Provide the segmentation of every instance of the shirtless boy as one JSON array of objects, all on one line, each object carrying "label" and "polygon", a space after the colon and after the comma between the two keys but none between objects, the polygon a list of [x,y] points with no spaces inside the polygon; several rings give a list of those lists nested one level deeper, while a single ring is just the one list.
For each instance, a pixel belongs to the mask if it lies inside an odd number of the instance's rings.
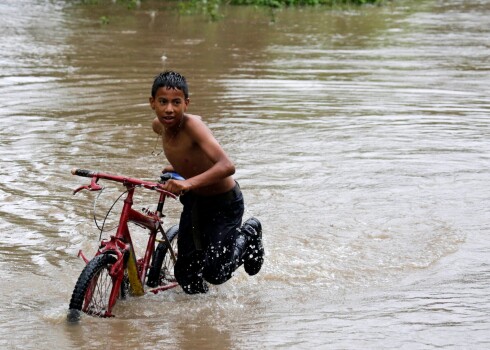
[{"label": "shirtless boy", "polygon": [[231,278],[234,271],[242,264],[249,275],[254,275],[258,273],[263,263],[264,249],[262,243],[261,223],[255,218],[250,218],[241,226],[244,207],[243,197],[238,185],[233,178],[235,166],[199,116],[185,113],[190,102],[185,78],[177,72],[167,71],[158,75],[154,81],[149,102],[156,115],[152,125],[154,131],[162,136],[164,153],[170,165],[164,167],[163,172],[175,171],[183,176],[186,180],[168,180],[164,185],[165,189],[179,196],[183,207],[179,225],[178,258],[175,268],[175,275],[181,287],[188,294],[205,293],[209,290],[206,281],[212,284],[221,284]]}]

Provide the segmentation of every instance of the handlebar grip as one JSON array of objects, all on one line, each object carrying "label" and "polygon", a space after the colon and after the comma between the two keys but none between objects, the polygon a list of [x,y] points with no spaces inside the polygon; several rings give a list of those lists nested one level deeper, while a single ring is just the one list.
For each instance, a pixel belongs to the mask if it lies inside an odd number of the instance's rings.
[{"label": "handlebar grip", "polygon": [[72,175],[75,175],[83,177],[92,177],[96,175],[96,172],[94,171],[82,169],[73,168],[71,171]]}]

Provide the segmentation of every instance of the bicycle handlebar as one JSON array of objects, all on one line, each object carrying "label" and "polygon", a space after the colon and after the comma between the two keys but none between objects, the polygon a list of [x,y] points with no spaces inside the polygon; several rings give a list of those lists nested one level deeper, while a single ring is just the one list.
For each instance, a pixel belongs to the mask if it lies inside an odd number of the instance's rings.
[{"label": "bicycle handlebar", "polygon": [[81,169],[73,168],[71,171],[72,175],[75,175],[85,177],[91,177],[96,176],[97,173],[95,172],[94,171]]},{"label": "bicycle handlebar", "polygon": [[96,191],[102,189],[102,187],[96,183],[99,179],[103,179],[122,183],[124,185],[127,187],[134,186],[141,186],[151,190],[155,190],[173,198],[177,197],[176,195],[161,188],[161,184],[154,182],[146,181],[134,178],[106,173],[98,172],[90,170],[74,168],[71,171],[72,175],[92,178],[90,185],[82,186],[78,188],[74,191],[74,194],[83,189],[86,189],[92,191]]}]

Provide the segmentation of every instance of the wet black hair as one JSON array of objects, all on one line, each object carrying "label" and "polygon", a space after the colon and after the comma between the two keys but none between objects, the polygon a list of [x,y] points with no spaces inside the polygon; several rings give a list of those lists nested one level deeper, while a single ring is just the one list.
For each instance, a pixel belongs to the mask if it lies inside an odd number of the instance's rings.
[{"label": "wet black hair", "polygon": [[152,87],[151,92],[151,96],[154,98],[158,89],[162,87],[181,90],[183,92],[186,99],[188,98],[188,86],[185,77],[178,73],[173,71],[166,71],[161,73],[155,77]]}]

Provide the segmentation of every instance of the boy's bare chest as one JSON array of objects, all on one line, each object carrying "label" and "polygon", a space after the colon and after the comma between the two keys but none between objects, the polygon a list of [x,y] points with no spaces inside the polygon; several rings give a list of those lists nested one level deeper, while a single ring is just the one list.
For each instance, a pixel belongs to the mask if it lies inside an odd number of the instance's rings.
[{"label": "boy's bare chest", "polygon": [[170,138],[166,139],[163,139],[163,148],[164,152],[167,157],[171,157],[175,155],[178,156],[182,156],[186,154],[189,155],[193,152],[194,147],[193,143],[189,140],[185,138],[177,138],[175,139]]},{"label": "boy's bare chest", "polygon": [[168,161],[175,167],[181,168],[182,167],[186,167],[192,164],[195,166],[199,163],[203,162],[207,158],[203,153],[199,146],[190,140],[186,138],[182,138],[177,140],[163,140],[163,147],[165,155]]}]

